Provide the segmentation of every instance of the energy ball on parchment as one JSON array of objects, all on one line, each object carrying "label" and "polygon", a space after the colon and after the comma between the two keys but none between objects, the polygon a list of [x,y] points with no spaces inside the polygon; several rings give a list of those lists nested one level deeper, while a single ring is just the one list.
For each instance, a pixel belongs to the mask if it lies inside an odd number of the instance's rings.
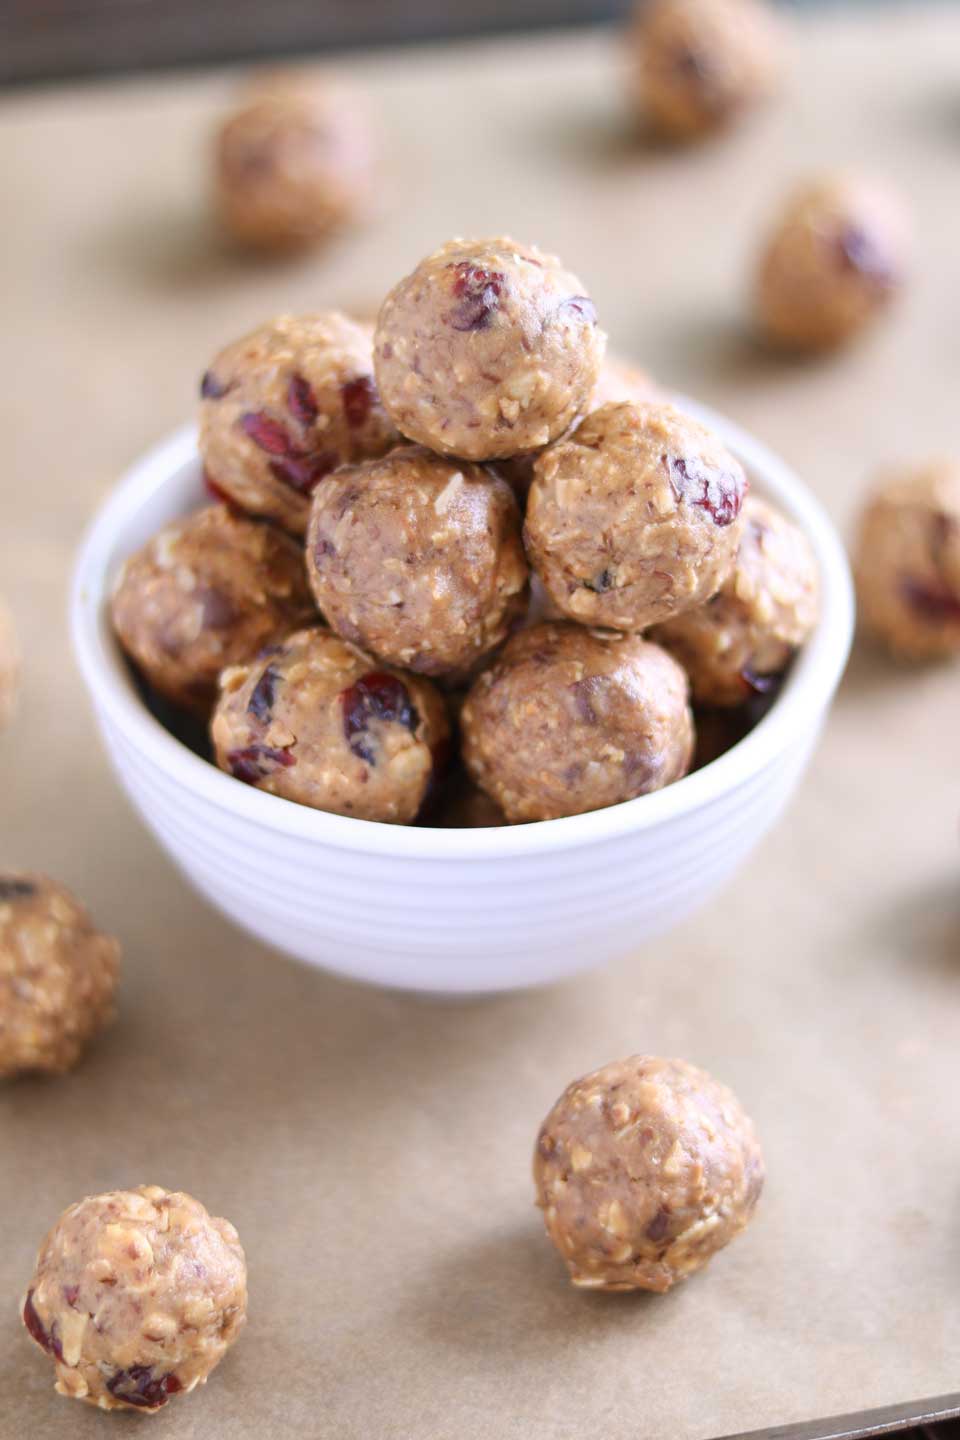
[{"label": "energy ball on parchment", "polygon": [[297,250],[321,242],[331,233],[367,214],[373,191],[374,147],[369,119],[359,98],[340,84],[332,85],[309,71],[278,72],[256,77],[217,130],[214,163],[215,196],[219,215],[226,229],[243,244],[270,251]]},{"label": "energy ball on parchment", "polygon": [[113,1019],[113,1003],[120,962],[119,941],[96,930],[86,910],[69,892],[46,877],[32,874],[0,872],[0,1079],[33,1072],[63,1073],[74,1066],[93,1037]]},{"label": "energy ball on parchment", "polygon": [[207,476],[221,494],[247,513],[276,521],[296,536],[305,533],[311,495],[323,478],[339,466],[380,456],[401,440],[381,405],[373,375],[371,331],[337,311],[305,315],[282,315],[222,350],[202,378],[199,447]]},{"label": "energy ball on parchment", "polygon": [[428,680],[395,672],[322,627],[299,631],[249,664],[225,671],[211,730],[218,765],[239,780],[298,803],[342,815],[401,824],[416,820],[437,771],[445,760],[449,730],[444,701]]},{"label": "energy ball on parchment", "polygon": [[682,1060],[635,1056],[605,1066],[568,1086],[541,1126],[534,1157],[535,1201],[543,1211],[546,1229],[578,1287],[612,1291],[646,1290],[662,1293],[701,1268],[749,1223],[764,1183],[764,1162],[753,1126],[732,1092],[705,1072]]},{"label": "energy ball on parchment", "polygon": [[649,637],[671,652],[688,673],[695,704],[735,707],[773,688],[798,648],[806,641],[815,625],[819,608],[818,575],[815,558],[803,532],[767,502],[749,495],[744,505],[744,529],[734,567],[717,593],[707,603],[653,628]]},{"label": "energy ball on parchment", "polygon": [[7,727],[13,716],[19,687],[20,669],[20,652],[12,616],[4,601],[0,597],[0,731]]},{"label": "energy ball on parchment", "polygon": [[164,529],[124,563],[111,602],[113,625],[122,646],[154,689],[175,704],[207,716],[217,697],[220,670],[252,657],[266,644],[315,617],[301,549],[286,533],[235,514],[224,504],[203,509]]},{"label": "energy ball on parchment", "polygon": [[536,461],[526,514],[524,536],[529,559],[554,603],[565,615],[584,624],[636,631],[701,604],[717,591],[732,568],[743,527],[741,508],[748,484],[741,465],[706,428],[666,403],[607,405],[591,413],[570,437],[548,448]]},{"label": "energy ball on parchment", "polygon": [[378,460],[342,469],[328,479],[314,496],[307,539],[307,567],[314,596],[329,625],[340,635],[389,662],[430,676],[468,671],[481,657],[501,643],[526,606],[528,570],[521,540],[521,518],[510,486],[478,465],[438,457],[420,446],[404,446]]},{"label": "energy ball on parchment", "polygon": [[376,375],[385,406],[403,434],[437,452],[478,460],[507,458],[539,448],[565,432],[588,403],[602,362],[607,337],[597,327],[595,308],[577,277],[564,269],[559,259],[506,238],[452,241],[427,258],[386,297],[377,322],[374,347]]},{"label": "energy ball on parchment", "polygon": [[755,280],[754,304],[758,326],[766,339],[777,348],[802,352],[828,350],[849,340],[885,309],[905,280],[908,242],[906,218],[897,197],[880,185],[857,178],[831,178],[805,185],[790,198],[763,248]]},{"label": "energy ball on parchment", "polygon": [[34,1340],[54,1360],[57,1392],[109,1410],[127,1408],[152,1412],[205,1381],[237,1337],[246,1317],[246,1264],[236,1230],[228,1221],[211,1216],[194,1197],[152,1185],[87,1197],[65,1211],[44,1240],[22,1310],[23,1323]]},{"label": "energy ball on parchment", "polygon": [[694,736],[686,675],[666,651],[635,636],[596,633],[564,622],[545,622],[515,634],[495,661],[476,679],[461,713],[464,763],[475,782],[497,803],[510,823],[549,819],[597,810],[664,787],[686,774],[692,757]]},{"label": "energy ball on parchment", "polygon": [[660,133],[674,140],[692,140],[726,127],[773,94],[778,82],[782,65],[783,35],[781,23],[771,6],[760,0],[640,0],[627,36],[636,103],[646,119]]},{"label": "energy ball on parchment", "polygon": [[915,469],[892,474],[877,487],[862,516],[855,552],[855,568],[860,617],[865,628],[903,659],[934,659],[960,654],[960,463],[941,459]]}]

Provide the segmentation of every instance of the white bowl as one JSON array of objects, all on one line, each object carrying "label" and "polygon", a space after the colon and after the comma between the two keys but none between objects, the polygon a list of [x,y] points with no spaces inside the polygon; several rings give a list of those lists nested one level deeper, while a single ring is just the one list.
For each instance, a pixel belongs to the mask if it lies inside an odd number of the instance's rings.
[{"label": "white bowl", "polygon": [[822,619],[769,712],[751,732],[723,756],[665,790],[589,814],[514,827],[462,830],[398,827],[314,811],[244,785],[195,755],[162,727],[141,702],[110,630],[107,599],[121,562],[161,527],[203,500],[194,429],[186,427],[145,456],[124,478],[97,516],[80,550],[72,593],[72,637],[112,764],[137,810],[193,885],[239,925],[294,957],[356,979],[407,989],[452,992],[497,991],[543,983],[630,953],[686,917],[726,883],[782,811],[807,764],[847,658],[853,627],[852,589],[844,550],[820,504],[780,460],[732,423],[684,400],[682,406],[712,428],[745,465],[755,486],[801,524],[816,553],[822,580]]}]

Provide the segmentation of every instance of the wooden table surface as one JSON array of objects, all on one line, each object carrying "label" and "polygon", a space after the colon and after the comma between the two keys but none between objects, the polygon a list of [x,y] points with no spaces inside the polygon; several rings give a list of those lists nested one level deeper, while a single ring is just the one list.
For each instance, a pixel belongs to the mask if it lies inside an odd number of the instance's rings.
[{"label": "wooden table surface", "polygon": [[[86,519],[129,461],[192,411],[197,378],[216,347],[278,310],[338,305],[366,313],[419,256],[453,234],[505,230],[559,252],[588,284],[615,347],[754,430],[798,468],[845,529],[877,464],[958,449],[960,10],[912,3],[869,13],[821,10],[800,21],[785,98],[741,132],[687,154],[646,147],[623,124],[615,40],[607,33],[412,51],[345,61],[382,113],[386,171],[379,220],[321,255],[278,267],[239,260],[219,245],[205,214],[206,132],[229,91],[229,77],[208,75],[19,94],[0,103],[0,185],[7,302],[0,334],[0,586],[13,603],[28,658],[21,716],[0,742],[0,863],[47,869],[75,887],[126,947],[121,1021],[73,1078],[5,1087],[0,1106],[0,1438],[100,1436],[108,1420],[57,1398],[13,1314],[44,1228],[79,1194],[142,1181],[185,1187],[237,1223],[250,1255],[252,1307],[248,1332],[207,1388],[151,1422],[151,1435],[210,1440],[302,1434],[341,1440],[562,1440],[697,1440],[956,1392],[960,1343],[960,1137],[953,1108],[960,998],[956,667],[905,674],[858,648],[807,782],[786,819],[723,897],[632,962],[543,993],[446,1006],[345,986],[267,952],[206,909],[143,831],[113,783],[71,660],[64,611],[71,555]],[[666,1298],[582,1296],[568,1287],[532,1210],[527,1157],[540,1116],[571,1076],[632,1050],[685,1054],[731,1082],[756,1117],[767,1150],[771,1182],[754,1227],[702,1275]],[[767,212],[792,179],[828,165],[875,168],[900,186],[916,217],[915,277],[896,313],[851,353],[813,366],[773,362],[752,348],[741,323],[750,259]]]}]

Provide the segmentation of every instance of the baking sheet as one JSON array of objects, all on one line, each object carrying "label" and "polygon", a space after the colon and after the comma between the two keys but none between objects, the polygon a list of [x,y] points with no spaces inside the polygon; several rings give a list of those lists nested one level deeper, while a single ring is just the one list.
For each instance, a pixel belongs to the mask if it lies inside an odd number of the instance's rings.
[{"label": "baking sheet", "polygon": [[[205,907],[139,826],[109,775],[70,656],[64,615],[67,572],[80,529],[121,468],[192,409],[196,379],[218,344],[280,309],[339,304],[365,311],[418,256],[452,234],[505,229],[559,251],[587,282],[616,347],[752,428],[798,466],[844,527],[876,463],[957,448],[958,294],[956,189],[960,13],[915,5],[814,13],[800,23],[788,99],[740,134],[685,155],[638,146],[619,122],[615,48],[606,33],[418,50],[343,63],[378,95],[389,159],[380,222],[315,259],[262,267],[230,257],[212,239],[201,210],[205,128],[228,90],[222,75],[152,80],[9,96],[0,107],[0,192],[5,196],[0,585],[15,607],[28,655],[23,711],[0,745],[0,864],[44,867],[73,885],[126,947],[121,1022],[72,1079],[5,1087],[0,1110],[0,1437],[88,1437],[114,1422],[55,1397],[48,1368],[18,1327],[14,1309],[45,1226],[82,1193],[146,1181],[187,1188],[238,1225],[250,1259],[251,1319],[245,1336],[206,1389],[151,1421],[151,1434],[210,1440],[304,1434],[344,1440],[695,1439],[955,1392],[960,1341],[960,1140],[954,1108],[960,969],[956,668],[904,675],[858,650],[805,787],[786,819],[722,899],[631,962],[546,992],[467,1003],[436,1003],[350,987],[263,950]],[[771,1179],[754,1227],[699,1277],[666,1298],[587,1295],[570,1290],[533,1209],[528,1157],[540,1117],[570,1077],[637,1049],[687,1056],[735,1086],[764,1137]],[[890,322],[849,355],[811,367],[769,362],[751,349],[737,323],[756,229],[786,181],[824,164],[880,167],[903,188],[919,217],[915,285]]]}]

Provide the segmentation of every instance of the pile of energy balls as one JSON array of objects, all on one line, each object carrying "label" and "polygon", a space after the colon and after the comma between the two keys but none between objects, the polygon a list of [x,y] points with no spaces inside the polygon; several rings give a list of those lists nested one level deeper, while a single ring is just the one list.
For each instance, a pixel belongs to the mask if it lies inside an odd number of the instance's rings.
[{"label": "pile of energy balls", "polygon": [[506,822],[538,821],[602,808],[657,790],[686,774],[695,751],[691,695],[698,704],[734,708],[773,686],[817,620],[817,571],[804,535],[769,503],[750,496],[741,465],[708,430],[660,397],[648,377],[605,361],[605,339],[584,286],[558,259],[507,239],[452,241],[421,262],[384,300],[374,334],[338,312],[279,318],[217,354],[202,379],[200,449],[208,486],[221,500],[162,531],[126,563],[113,594],[113,625],[125,651],[154,692],[209,721],[216,764],[239,780],[303,805],[370,820],[409,824],[422,816],[457,748],[470,779]]}]

